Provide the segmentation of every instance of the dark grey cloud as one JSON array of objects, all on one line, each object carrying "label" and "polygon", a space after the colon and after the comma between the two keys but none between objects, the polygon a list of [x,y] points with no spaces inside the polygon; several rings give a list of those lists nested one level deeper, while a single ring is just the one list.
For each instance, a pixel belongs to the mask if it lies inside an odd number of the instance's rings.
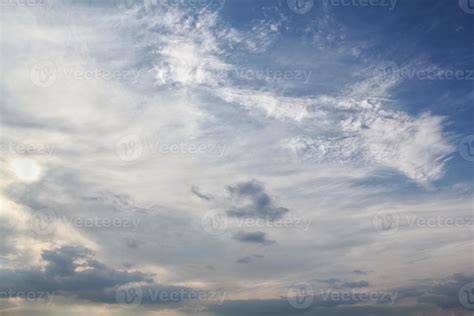
[{"label": "dark grey cloud", "polygon": [[331,288],[340,289],[345,289],[349,288],[351,289],[358,288],[362,288],[369,287],[370,283],[367,281],[363,280],[357,281],[347,280],[343,280],[336,278],[331,278],[327,279],[317,280],[318,282],[329,285]]},{"label": "dark grey cloud", "polygon": [[347,288],[362,288],[369,287],[369,282],[365,281],[361,280],[363,281],[354,281],[344,282],[342,285],[342,287]]},{"label": "dark grey cloud", "polygon": [[262,258],[265,256],[258,254],[253,254],[255,255],[243,257],[236,260],[237,263],[244,264],[249,264],[256,258]]},{"label": "dark grey cloud", "polygon": [[[256,315],[303,315],[334,316],[365,316],[369,315],[386,316],[418,316],[422,315],[445,316],[451,315],[462,316],[472,316],[472,310],[465,309],[459,302],[458,294],[460,289],[466,284],[473,281],[474,277],[461,274],[456,274],[442,280],[423,280],[410,287],[389,289],[384,292],[397,293],[397,299],[393,305],[377,301],[362,305],[356,300],[328,300],[315,289],[311,304],[305,308],[301,309],[294,308],[285,296],[280,299],[228,301],[221,305],[212,305],[207,308],[216,315]],[[336,278],[325,280],[327,284],[335,284],[343,282]],[[360,289],[356,292],[365,292]]]},{"label": "dark grey cloud", "polygon": [[192,186],[191,189],[191,191],[193,194],[201,199],[208,201],[209,201],[213,198],[212,197],[201,192],[200,191],[196,186]]},{"label": "dark grey cloud", "polygon": [[95,293],[111,287],[118,286],[132,282],[151,282],[150,276],[140,272],[129,272],[112,269],[97,261],[91,258],[92,252],[85,248],[77,246],[64,246],[54,250],[46,250],[42,252],[42,258],[46,265],[44,269],[19,270],[1,269],[0,274],[1,283],[0,288],[5,291],[9,289],[14,289],[17,291],[53,291],[68,296],[72,296],[80,298],[88,297],[91,291]]},{"label": "dark grey cloud", "polygon": [[244,243],[256,243],[266,245],[270,245],[275,243],[275,241],[267,239],[266,235],[265,233],[260,231],[252,232],[248,232],[240,231],[234,235],[234,239]]},{"label": "dark grey cloud", "polygon": [[139,248],[140,244],[140,242],[132,238],[126,238],[125,240],[127,247],[132,248],[130,249],[135,249]]},{"label": "dark grey cloud", "polygon": [[[65,246],[52,250],[43,250],[41,257],[46,264],[44,269],[38,268],[27,270],[0,269],[0,293],[14,293],[39,291],[55,293],[57,295],[96,302],[117,304],[116,294],[119,287],[124,285],[140,283],[143,294],[142,304],[176,303],[186,299],[186,293],[191,293],[192,289],[185,287],[157,284],[153,282],[150,275],[138,271],[132,272],[115,270],[92,258],[93,254],[91,250],[78,246]],[[177,297],[162,297],[154,296],[154,293],[167,292],[178,291],[185,294]]]},{"label": "dark grey cloud", "polygon": [[227,189],[234,203],[238,205],[227,211],[227,214],[232,217],[245,218],[260,218],[273,221],[281,218],[290,211],[286,208],[275,206],[270,196],[265,191],[263,184],[254,180],[251,181],[239,183],[234,186],[228,186]]},{"label": "dark grey cloud", "polygon": [[[274,300],[256,300],[234,301],[227,301],[220,305],[214,305],[207,307],[214,315],[231,316],[245,315],[252,316],[260,316],[264,315],[279,316],[297,315],[312,316],[316,315],[321,316],[366,316],[370,315],[377,316],[417,316],[421,312],[431,315],[446,316],[450,314],[439,314],[429,313],[436,309],[430,306],[353,306],[320,306],[317,302],[305,309],[296,309],[290,305],[286,299],[276,299]],[[462,316],[466,316],[469,314],[462,314]]]},{"label": "dark grey cloud", "polygon": [[361,275],[368,275],[369,272],[360,270],[354,270],[353,269],[352,274]]}]

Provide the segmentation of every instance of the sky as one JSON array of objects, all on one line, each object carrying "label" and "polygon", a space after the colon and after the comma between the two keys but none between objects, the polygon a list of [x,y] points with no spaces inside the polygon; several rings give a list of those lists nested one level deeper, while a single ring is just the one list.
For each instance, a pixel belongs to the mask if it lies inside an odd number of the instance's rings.
[{"label": "sky", "polygon": [[0,152],[0,315],[233,315],[398,315],[411,316],[434,315],[465,316],[474,314],[474,168],[474,2],[470,0],[84,0],[5,0],[1,1]]}]

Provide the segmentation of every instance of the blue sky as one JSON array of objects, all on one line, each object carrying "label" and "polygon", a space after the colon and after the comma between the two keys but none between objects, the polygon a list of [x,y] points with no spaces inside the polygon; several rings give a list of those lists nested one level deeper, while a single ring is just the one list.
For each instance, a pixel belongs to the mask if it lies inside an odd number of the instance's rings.
[{"label": "blue sky", "polygon": [[187,0],[165,1],[145,0],[85,1],[13,0],[2,3],[1,63],[0,262],[0,313],[7,315],[54,315],[63,313],[125,315],[472,315],[474,290],[473,251],[474,59],[474,10],[472,1],[304,0]]}]

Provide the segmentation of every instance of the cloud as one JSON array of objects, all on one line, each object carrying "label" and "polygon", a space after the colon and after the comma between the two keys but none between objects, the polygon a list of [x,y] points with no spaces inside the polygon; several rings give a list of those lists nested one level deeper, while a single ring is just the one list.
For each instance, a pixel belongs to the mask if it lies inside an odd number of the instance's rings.
[{"label": "cloud", "polygon": [[254,232],[245,232],[241,231],[237,233],[232,237],[236,240],[243,243],[255,243],[265,245],[270,245],[275,243],[275,241],[267,239],[266,234],[266,233],[258,231]]},{"label": "cloud", "polygon": [[46,264],[44,269],[21,270],[1,269],[0,274],[3,281],[1,286],[3,291],[7,291],[12,288],[15,292],[24,291],[43,291],[54,292],[59,295],[76,297],[80,299],[87,299],[95,295],[99,295],[107,289],[133,282],[152,282],[149,275],[139,272],[132,272],[115,270],[91,258],[92,252],[84,247],[78,246],[63,246],[53,250],[44,250],[42,253],[42,259]]},{"label": "cloud", "polygon": [[198,188],[194,186],[192,186],[191,191],[192,193],[201,199],[208,201],[210,201],[212,198],[209,196],[200,192]]},{"label": "cloud", "polygon": [[342,285],[342,287],[349,288],[365,288],[370,286],[369,282],[365,281],[350,281],[348,282],[344,282]]},{"label": "cloud", "polygon": [[227,211],[227,214],[232,217],[245,218],[259,218],[271,221],[277,220],[283,217],[283,216],[290,211],[286,208],[274,206],[271,198],[265,191],[263,184],[262,184],[254,180],[240,183],[234,186],[229,186],[227,189],[234,204],[238,205]]},{"label": "cloud", "polygon": [[236,260],[237,263],[244,264],[250,264],[256,258],[262,258],[265,256],[258,254],[253,254],[255,255],[243,257]]}]

